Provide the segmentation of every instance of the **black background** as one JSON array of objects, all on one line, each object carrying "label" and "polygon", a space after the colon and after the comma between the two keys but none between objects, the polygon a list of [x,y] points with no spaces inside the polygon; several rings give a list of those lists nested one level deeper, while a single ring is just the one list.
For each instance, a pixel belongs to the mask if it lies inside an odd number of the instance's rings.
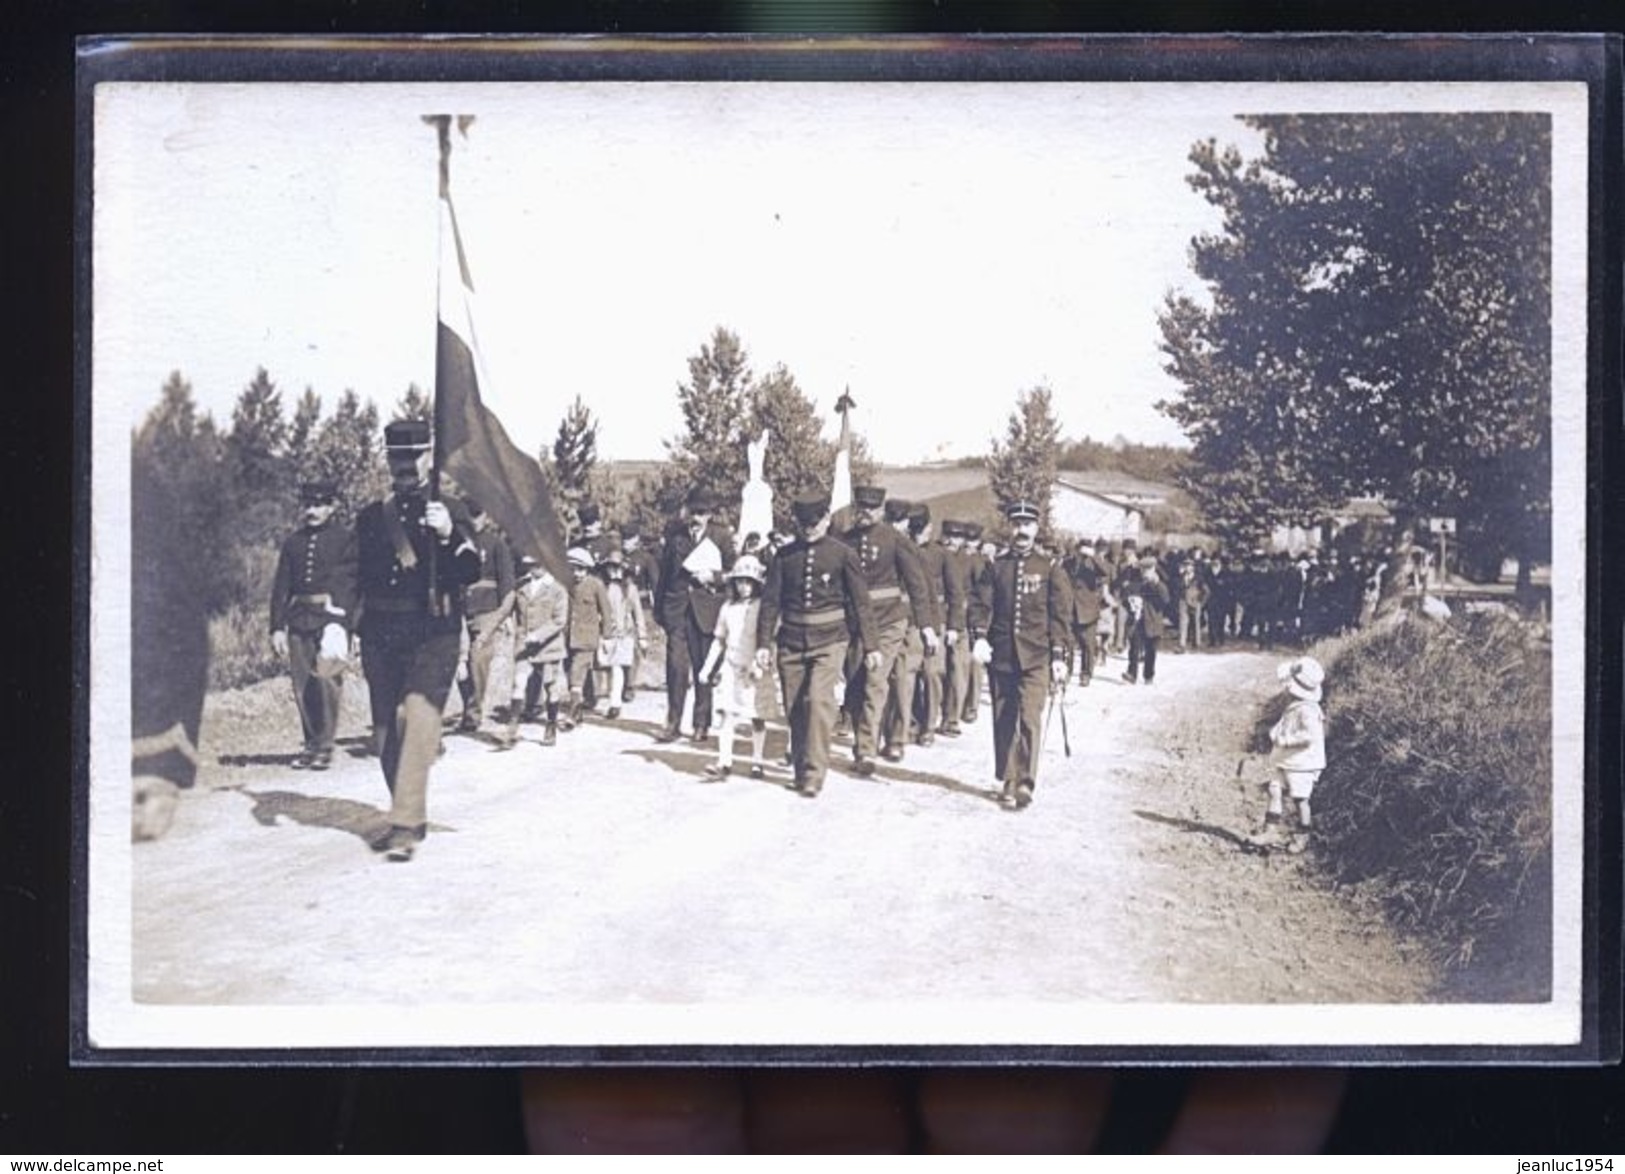
[{"label": "black background", "polygon": [[[523,1149],[515,1074],[499,1068],[72,1069],[68,1066],[70,809],[74,685],[70,638],[75,550],[73,534],[73,36],[87,33],[184,32],[922,32],[1619,31],[1625,24],[1620,4],[1599,2],[1471,6],[1472,25],[1444,4],[1247,2],[1243,0],[1069,4],[1042,2],[933,3],[535,4],[430,0],[409,4],[271,2],[10,4],[0,11],[0,191],[4,191],[0,288],[6,296],[0,370],[6,500],[7,603],[0,653],[5,724],[0,770],[0,1153],[513,1152]],[[1336,1152],[1509,1152],[1537,1158],[1625,1151],[1625,1081],[1617,1068],[1358,1068],[1328,1148]],[[1113,1152],[1153,1148],[1192,1074],[1185,1068],[1123,1071],[1102,1145]],[[1599,778],[1617,795],[1620,777],[1618,560],[1608,555],[1594,570],[1590,589],[1605,601],[1590,643],[1600,660]],[[1608,501],[1620,499],[1618,388],[1594,416],[1593,474]],[[1618,1004],[1619,843],[1617,825],[1605,839],[1602,902],[1616,959],[1604,998]],[[1592,522],[1592,546],[1620,549],[1620,509]]]}]

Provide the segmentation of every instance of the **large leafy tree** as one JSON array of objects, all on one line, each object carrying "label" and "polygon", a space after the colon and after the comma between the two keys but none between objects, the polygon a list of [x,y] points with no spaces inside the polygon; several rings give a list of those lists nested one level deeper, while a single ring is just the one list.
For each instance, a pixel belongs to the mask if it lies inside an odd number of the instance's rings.
[{"label": "large leafy tree", "polygon": [[1251,161],[1211,140],[1195,144],[1189,182],[1223,217],[1221,229],[1193,241],[1190,261],[1208,296],[1170,295],[1160,315],[1166,368],[1182,386],[1179,396],[1161,405],[1192,437],[1195,466],[1188,481],[1214,530],[1250,539],[1277,522],[1311,520],[1356,492],[1382,495],[1403,515],[1452,514],[1489,555],[1515,554],[1523,568],[1548,554],[1550,527],[1550,123],[1543,114],[1503,113],[1252,116],[1242,120],[1264,135],[1263,154]]},{"label": "large leafy tree", "polygon": [[1016,405],[1009,416],[1005,439],[994,439],[987,463],[990,487],[1001,508],[1020,500],[1031,501],[1040,508],[1042,530],[1049,527],[1051,499],[1060,448],[1060,426],[1053,409],[1052,394],[1048,387],[1038,386],[1019,393]]}]

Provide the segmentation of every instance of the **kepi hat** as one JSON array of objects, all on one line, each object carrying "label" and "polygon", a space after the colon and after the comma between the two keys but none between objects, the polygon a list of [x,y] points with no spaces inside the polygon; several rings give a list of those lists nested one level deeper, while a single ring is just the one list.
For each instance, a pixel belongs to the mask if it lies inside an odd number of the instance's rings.
[{"label": "kepi hat", "polygon": [[338,496],[336,484],[330,480],[308,480],[301,484],[299,494],[301,505],[323,505],[335,502]]},{"label": "kepi hat", "polygon": [[568,563],[573,567],[579,567],[590,569],[596,564],[592,555],[587,549],[580,547],[572,547],[567,551],[566,558]]},{"label": "kepi hat", "polygon": [[1006,517],[1013,522],[1019,522],[1038,521],[1042,514],[1036,504],[1028,500],[1021,499],[1009,503],[1005,508]]},{"label": "kepi hat", "polygon": [[431,434],[430,425],[426,420],[396,420],[386,425],[384,431],[386,452],[408,452],[415,453],[427,451],[431,444]]},{"label": "kepi hat", "polygon": [[797,522],[803,525],[816,525],[829,511],[832,499],[828,494],[816,491],[810,491],[796,495],[791,504],[791,516]]},{"label": "kepi hat", "polygon": [[906,520],[910,514],[911,503],[903,499],[897,498],[891,498],[884,501],[884,517],[889,522],[897,522]]},{"label": "kepi hat", "polygon": [[886,499],[886,491],[883,487],[868,485],[853,487],[852,496],[853,503],[856,507],[869,510],[881,508]]}]

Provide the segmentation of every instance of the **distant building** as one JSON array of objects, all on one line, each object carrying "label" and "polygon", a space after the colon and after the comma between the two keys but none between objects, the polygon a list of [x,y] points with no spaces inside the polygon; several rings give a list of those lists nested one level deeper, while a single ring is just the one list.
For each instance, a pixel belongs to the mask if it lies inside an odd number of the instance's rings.
[{"label": "distant building", "polygon": [[1270,550],[1297,554],[1330,546],[1340,533],[1352,526],[1361,525],[1382,529],[1391,525],[1393,520],[1390,510],[1379,498],[1362,496],[1349,499],[1341,508],[1319,522],[1306,526],[1300,525],[1278,526],[1271,532]]},{"label": "distant building", "polygon": [[1117,539],[1134,538],[1138,543],[1145,530],[1145,508],[1073,484],[1069,479],[1062,477],[1055,482],[1051,492],[1050,514],[1052,530],[1077,537]]}]

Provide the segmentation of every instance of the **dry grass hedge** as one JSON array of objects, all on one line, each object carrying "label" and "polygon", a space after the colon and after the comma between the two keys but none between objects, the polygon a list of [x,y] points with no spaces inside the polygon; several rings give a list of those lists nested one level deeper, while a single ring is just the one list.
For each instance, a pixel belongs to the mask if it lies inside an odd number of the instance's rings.
[{"label": "dry grass hedge", "polygon": [[1409,617],[1315,651],[1327,666],[1328,767],[1316,792],[1317,866],[1339,884],[1352,885],[1378,901],[1396,926],[1422,941],[1441,964],[1454,997],[1491,1000],[1544,1000],[1550,993],[1551,810],[1551,649],[1537,629],[1506,616],[1479,613],[1440,623]]}]

